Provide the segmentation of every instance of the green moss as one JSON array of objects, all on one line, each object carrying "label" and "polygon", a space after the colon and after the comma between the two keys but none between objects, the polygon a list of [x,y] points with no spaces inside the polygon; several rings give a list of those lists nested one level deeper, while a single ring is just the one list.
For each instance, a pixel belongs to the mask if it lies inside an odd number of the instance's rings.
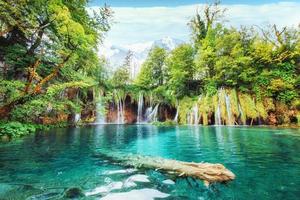
[{"label": "green moss", "polygon": [[204,126],[208,125],[208,114],[206,113],[202,113],[203,125],[206,125]]},{"label": "green moss", "polygon": [[152,124],[156,126],[172,126],[177,125],[177,123],[171,120],[168,120],[164,122],[153,122]]},{"label": "green moss", "polygon": [[255,103],[251,95],[243,93],[240,93],[239,96],[239,101],[244,114],[246,118],[249,118],[254,119],[258,117],[259,117],[259,115],[256,109]]},{"label": "green moss", "polygon": [[263,104],[267,112],[268,111],[275,111],[275,107],[274,102],[272,98],[266,98],[263,100]]},{"label": "green moss", "polygon": [[228,117],[226,109],[226,103],[225,99],[226,91],[222,89],[219,92],[218,101],[219,99],[220,108],[221,118],[224,122],[224,119],[227,123],[228,119],[227,119]]},{"label": "green moss", "polygon": [[267,120],[268,114],[268,113],[265,107],[264,106],[263,102],[259,101],[257,102],[256,103],[256,109],[260,117],[265,120],[266,118]]},{"label": "green moss", "polygon": [[203,125],[208,125],[208,113],[213,112],[214,112],[214,110],[213,97],[212,97],[208,95],[207,95],[203,97],[198,101],[199,114],[202,118],[203,122]]},{"label": "green moss", "polygon": [[180,124],[186,124],[187,122],[187,116],[189,112],[190,112],[192,108],[195,103],[195,102],[192,98],[186,97],[183,98],[183,99],[179,101],[180,110],[179,115]]},{"label": "green moss", "polygon": [[232,89],[228,91],[228,94],[230,98],[231,107],[231,111],[232,115],[237,116],[241,115],[240,114],[238,106],[238,98],[237,93],[235,89]]}]

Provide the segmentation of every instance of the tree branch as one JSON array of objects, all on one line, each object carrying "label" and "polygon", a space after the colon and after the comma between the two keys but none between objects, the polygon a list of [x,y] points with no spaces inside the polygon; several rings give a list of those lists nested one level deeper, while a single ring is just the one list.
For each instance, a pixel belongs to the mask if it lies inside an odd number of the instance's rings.
[{"label": "tree branch", "polygon": [[57,65],[52,72],[53,73],[51,73],[40,81],[35,87],[33,93],[37,94],[42,92],[41,91],[41,90],[44,84],[45,84],[51,80],[55,77],[56,77],[59,71],[65,64],[70,59],[71,55],[70,53],[63,61],[63,62]]}]

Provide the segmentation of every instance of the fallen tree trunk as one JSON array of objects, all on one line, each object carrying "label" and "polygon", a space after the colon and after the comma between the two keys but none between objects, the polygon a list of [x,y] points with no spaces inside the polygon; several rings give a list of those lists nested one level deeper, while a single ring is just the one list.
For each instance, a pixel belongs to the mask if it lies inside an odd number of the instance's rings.
[{"label": "fallen tree trunk", "polygon": [[169,173],[175,174],[180,177],[190,177],[203,180],[206,186],[207,185],[218,182],[223,183],[231,181],[235,179],[235,175],[221,164],[202,163],[186,162],[174,160],[166,159],[156,157],[133,155],[121,155],[108,153],[108,154],[101,153],[101,157],[105,157],[109,159],[122,165],[140,168],[152,169],[165,171]]}]

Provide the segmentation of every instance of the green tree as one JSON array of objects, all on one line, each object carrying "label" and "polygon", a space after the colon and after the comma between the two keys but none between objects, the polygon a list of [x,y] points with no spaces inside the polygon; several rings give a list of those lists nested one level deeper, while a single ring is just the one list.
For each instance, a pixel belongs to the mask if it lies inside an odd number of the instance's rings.
[{"label": "green tree", "polygon": [[167,58],[166,63],[168,74],[168,80],[167,85],[170,90],[177,96],[175,97],[182,97],[186,95],[190,95],[191,91],[192,90],[196,89],[192,83],[194,79],[195,70],[194,59],[194,50],[192,46],[188,44],[183,44],[178,47],[172,51],[169,57]]},{"label": "green tree", "polygon": [[191,30],[191,38],[194,44],[196,49],[197,49],[201,42],[201,40],[205,38],[208,31],[210,29],[215,25],[222,19],[224,14],[226,10],[220,7],[220,0],[216,0],[211,3],[207,4],[206,4],[201,13],[197,10],[195,17],[192,18],[188,24]]},{"label": "green tree", "polygon": [[0,61],[4,62],[5,68],[2,78],[9,80],[23,80],[24,86],[21,95],[8,102],[2,102],[4,103],[0,109],[0,117],[6,117],[15,106],[27,102],[33,97],[45,94],[50,86],[55,83],[63,83],[75,80],[87,80],[88,75],[92,74],[93,69],[98,68],[101,64],[96,54],[97,47],[103,35],[109,28],[109,19],[112,13],[108,7],[101,9],[98,13],[94,12],[94,16],[89,15],[86,9],[87,1],[82,1],[74,0],[70,1],[60,0],[53,0],[49,1],[39,0],[28,1],[26,0],[0,0],[0,26],[1,30],[0,41]]},{"label": "green tree", "polygon": [[158,47],[153,47],[149,53],[149,54],[146,60],[143,64],[141,68],[141,71],[138,76],[136,81],[137,85],[138,85],[145,88],[154,88],[159,86],[163,84],[165,79],[165,60],[167,56],[167,53],[165,49]]},{"label": "green tree", "polygon": [[124,60],[124,61],[123,65],[116,70],[113,75],[111,80],[113,88],[124,88],[129,84],[131,83],[130,74],[131,63],[132,61],[133,52],[129,51],[128,52]]}]

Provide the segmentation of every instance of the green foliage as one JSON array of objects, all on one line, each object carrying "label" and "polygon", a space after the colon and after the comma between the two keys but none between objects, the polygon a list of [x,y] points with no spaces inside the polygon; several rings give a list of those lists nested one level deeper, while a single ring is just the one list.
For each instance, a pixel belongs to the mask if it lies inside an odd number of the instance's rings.
[{"label": "green foliage", "polygon": [[23,124],[19,122],[10,122],[6,123],[0,123],[0,136],[8,136],[9,138],[25,136],[30,134],[35,133],[36,129],[36,128],[34,125],[30,124]]},{"label": "green foliage", "polygon": [[117,70],[113,75],[112,80],[112,85],[116,88],[122,88],[127,85],[129,84],[130,76],[129,70],[127,66],[124,66],[118,69]]},{"label": "green foliage", "polygon": [[141,71],[137,78],[136,83],[138,85],[143,88],[149,89],[157,87],[163,84],[166,71],[165,72],[164,66],[167,53],[165,49],[158,47],[153,47],[149,53],[148,57],[142,66]]},{"label": "green foliage", "polygon": [[208,125],[208,117],[209,113],[213,113],[215,109],[216,105],[216,100],[215,98],[208,95],[207,95],[203,97],[198,101],[198,105],[200,113],[200,114],[202,117],[203,121],[203,125]]},{"label": "green foliage", "polygon": [[170,90],[179,98],[189,94],[189,93],[191,89],[190,85],[190,80],[193,80],[194,72],[195,72],[194,65],[194,50],[191,45],[185,44],[178,47],[171,52],[166,62],[167,69],[168,73],[168,80],[167,84],[168,84]]},{"label": "green foliage", "polygon": [[[24,0],[12,0],[10,1],[0,1],[0,62],[4,65],[3,70],[0,75],[0,111],[5,112],[0,114],[10,120],[14,120],[22,122],[40,123],[41,117],[54,117],[60,114],[71,114],[80,112],[85,106],[91,104],[93,97],[88,96],[87,91],[99,84],[103,84],[104,74],[103,66],[106,62],[97,55],[99,45],[104,35],[110,28],[112,12],[109,7],[105,7],[91,13],[86,9],[89,1],[69,1],[55,0],[49,1],[34,0],[30,1]],[[68,93],[70,90],[77,91],[77,97],[72,96],[72,91]]]},{"label": "green foliage", "polygon": [[179,120],[180,118],[179,122],[180,124],[184,124],[187,123],[187,118],[188,114],[192,108],[195,104],[195,100],[191,98],[187,97],[184,97],[183,99],[179,101],[180,112],[179,113]]},{"label": "green foliage", "polygon": [[162,122],[160,122],[156,121],[158,122],[153,122],[152,125],[159,126],[172,126],[177,125],[177,123],[173,121],[169,120]]},{"label": "green foliage", "polygon": [[255,103],[253,97],[247,94],[243,93],[239,94],[239,101],[241,105],[242,110],[246,117],[253,119],[257,119],[255,118],[259,117],[259,114],[256,109]]},{"label": "green foliage", "polygon": [[22,81],[18,81],[4,80],[0,78],[0,107],[3,103],[4,104],[11,101],[16,98],[20,96],[25,86],[23,82]]},{"label": "green foliage", "polygon": [[[89,14],[86,8],[88,1],[71,1],[53,0],[48,2],[39,0],[12,0],[8,1],[0,1],[0,34],[0,61],[4,64],[3,71],[0,76],[0,106],[13,105],[8,114],[10,120],[22,122],[38,123],[40,118],[47,116],[52,117],[60,113],[69,114],[79,113],[88,105],[95,104],[96,100],[95,96],[96,92],[90,95],[91,91],[100,88],[105,91],[104,103],[122,101],[129,95],[132,101],[138,101],[139,95],[142,91],[146,103],[163,103],[175,106],[179,102],[180,111],[179,115],[180,123],[187,123],[187,117],[194,105],[198,104],[199,114],[205,125],[209,123],[210,119],[219,107],[222,120],[228,124],[228,113],[224,96],[229,95],[232,116],[244,122],[248,119],[267,118],[269,111],[282,113],[281,122],[289,122],[287,114],[288,107],[294,109],[296,114],[299,110],[300,78],[300,28],[283,28],[279,30],[275,25],[258,31],[252,28],[232,28],[220,23],[225,10],[219,6],[219,1],[204,7],[203,13],[197,11],[196,15],[189,24],[192,31],[192,44],[182,44],[170,52],[161,47],[154,47],[149,53],[136,80],[132,80],[129,70],[132,59],[132,52],[128,52],[123,65],[109,77],[105,68],[106,61],[97,55],[99,43],[110,28],[112,12],[107,6]],[[16,135],[21,135],[18,131],[21,125],[16,122],[4,127],[10,133],[9,127],[16,127]],[[69,90],[76,90],[76,97],[67,94]],[[31,132],[29,128],[24,128],[23,133]]]}]

